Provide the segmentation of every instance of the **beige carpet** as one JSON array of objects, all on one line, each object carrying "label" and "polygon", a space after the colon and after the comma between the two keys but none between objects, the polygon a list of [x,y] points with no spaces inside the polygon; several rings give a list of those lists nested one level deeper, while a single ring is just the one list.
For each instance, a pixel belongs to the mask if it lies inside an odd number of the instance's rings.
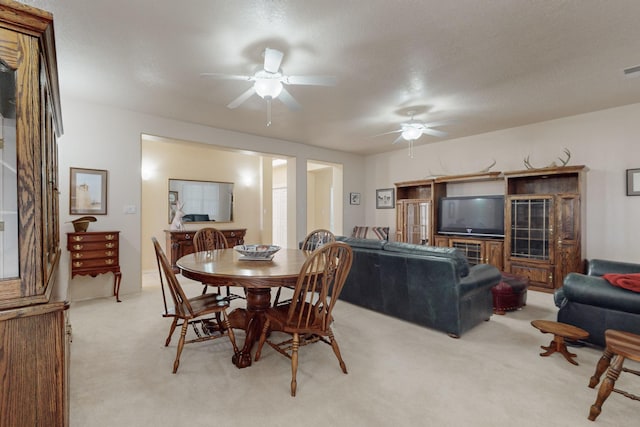
[{"label": "beige carpet", "polygon": [[[545,358],[539,356],[540,345],[548,345],[551,337],[530,326],[530,320],[556,318],[551,295],[530,291],[527,305],[523,310],[492,318],[456,340],[443,333],[410,324],[342,302],[336,306],[334,329],[349,371],[348,375],[343,374],[329,346],[319,343],[301,349],[297,398],[289,397],[290,361],[266,346],[262,359],[242,371],[231,364],[231,346],[227,339],[184,346],[179,373],[171,374],[177,334],[168,349],[163,346],[170,322],[160,316],[162,303],[156,274],[145,274],[143,290],[139,295],[124,295],[118,305],[113,298],[73,303],[69,312],[74,334],[71,349],[71,427],[136,426],[353,426],[631,426],[640,420],[640,404],[617,394],[612,394],[595,424],[587,420],[588,411],[596,396],[596,390],[586,387],[602,351],[588,347],[574,348],[581,366],[570,365],[559,353]],[[618,383],[621,387],[640,394],[640,381],[633,375],[623,373]],[[202,290],[199,284],[185,281],[185,287],[195,294]],[[239,342],[245,341],[243,331],[237,331]]]}]

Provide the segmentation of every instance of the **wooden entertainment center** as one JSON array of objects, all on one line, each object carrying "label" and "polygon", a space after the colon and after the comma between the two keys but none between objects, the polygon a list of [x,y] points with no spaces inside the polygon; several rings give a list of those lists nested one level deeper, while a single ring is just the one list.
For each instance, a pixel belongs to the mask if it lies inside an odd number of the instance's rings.
[{"label": "wooden entertainment center", "polygon": [[[573,166],[553,167],[504,172],[498,172],[440,177],[429,179],[396,183],[397,202],[396,241],[437,246],[456,247],[466,255],[470,264],[485,263],[494,265],[502,271],[529,278],[530,288],[550,292],[562,285],[563,278],[570,272],[581,272],[583,268],[583,248],[581,236],[581,221],[583,217],[585,188],[584,177],[586,166]],[[438,233],[438,204],[442,197],[448,197],[447,186],[451,183],[479,183],[485,181],[504,182],[504,238],[490,238],[471,235],[446,235]]]}]

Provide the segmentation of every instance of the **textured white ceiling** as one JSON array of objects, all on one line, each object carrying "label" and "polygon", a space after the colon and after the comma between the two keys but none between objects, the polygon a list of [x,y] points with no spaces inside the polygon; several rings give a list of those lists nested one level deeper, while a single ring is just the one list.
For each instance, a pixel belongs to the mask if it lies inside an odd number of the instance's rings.
[{"label": "textured white ceiling", "polygon": [[[410,110],[419,112],[415,118],[429,122],[451,120],[450,124],[438,128],[448,132],[447,138],[455,138],[623,105],[640,102],[640,78],[623,77],[623,69],[640,64],[640,1],[634,0],[490,0],[351,0],[177,0],[66,0],[62,1],[28,0],[22,2],[53,12],[62,95],[174,119],[335,149],[365,154],[404,148],[392,143],[398,135],[373,136],[398,129]],[[265,46],[284,51],[283,72],[292,75],[320,74],[337,76],[338,83],[335,87],[289,86],[289,91],[302,106],[301,111],[290,111],[277,100],[273,107],[273,125],[266,127],[266,102],[255,96],[233,111],[225,106],[249,87],[249,82],[203,79],[199,75],[204,72],[251,74],[262,64]],[[440,141],[437,137],[423,136],[416,144]]]}]

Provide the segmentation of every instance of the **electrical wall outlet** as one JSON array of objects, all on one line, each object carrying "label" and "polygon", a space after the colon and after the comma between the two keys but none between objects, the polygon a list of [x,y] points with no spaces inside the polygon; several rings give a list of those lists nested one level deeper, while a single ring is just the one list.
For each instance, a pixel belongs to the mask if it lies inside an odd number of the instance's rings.
[{"label": "electrical wall outlet", "polygon": [[123,210],[125,214],[136,214],[137,210],[135,205],[127,205],[125,206],[124,206]]}]

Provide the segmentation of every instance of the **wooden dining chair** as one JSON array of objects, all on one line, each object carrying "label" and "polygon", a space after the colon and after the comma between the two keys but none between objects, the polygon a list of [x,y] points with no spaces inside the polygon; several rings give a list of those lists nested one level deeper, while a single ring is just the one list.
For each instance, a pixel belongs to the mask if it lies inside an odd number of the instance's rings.
[{"label": "wooden dining chair", "polygon": [[589,388],[594,388],[598,384],[603,373],[607,371],[606,376],[599,389],[595,403],[591,406],[588,419],[594,421],[601,412],[603,404],[613,391],[633,400],[640,400],[640,396],[635,395],[626,391],[615,388],[615,384],[621,372],[628,372],[636,375],[640,375],[640,371],[622,367],[626,358],[640,363],[640,335],[617,330],[609,329],[605,331],[605,340],[606,346],[602,356],[597,364],[595,373],[591,378],[589,384]]},{"label": "wooden dining chair", "polygon": [[[205,251],[209,251],[219,249],[225,249],[229,248],[227,240],[223,233],[218,229],[211,227],[206,227],[198,230],[195,234],[192,241],[196,252]],[[230,292],[230,286],[226,286],[226,297],[229,301],[238,298],[246,299],[246,295],[242,295]],[[204,284],[202,294],[206,294],[209,287],[208,285]],[[220,287],[218,287],[218,294],[220,294]]]},{"label": "wooden dining chair", "polygon": [[[324,229],[316,229],[308,234],[303,241],[300,248],[306,251],[312,251],[327,243],[336,242],[335,235],[331,231]],[[280,301],[282,288],[293,289],[295,287],[284,286],[277,289],[273,305],[287,304],[291,301],[289,300]]]},{"label": "wooden dining chair", "polygon": [[[231,342],[234,354],[238,353],[235,337],[229,322],[226,310],[229,306],[229,301],[218,294],[209,294],[201,295],[191,298],[187,298],[163,250],[155,237],[152,238],[158,264],[161,271],[160,275],[164,298],[166,294],[164,288],[165,282],[174,304],[172,308],[168,307],[165,299],[165,310],[164,317],[172,317],[172,322],[165,346],[169,345],[173,333],[177,326],[181,326],[180,338],[177,347],[177,352],[173,367],[173,373],[177,372],[184,344],[216,339],[226,335]],[[187,340],[186,335],[190,324],[197,338]]]},{"label": "wooden dining chair", "polygon": [[[265,311],[266,320],[261,334],[255,357],[256,362],[260,359],[263,346],[265,342],[281,354],[291,359],[291,395],[296,396],[297,381],[298,351],[300,346],[320,341],[331,345],[342,370],[346,375],[347,369],[341,355],[337,341],[331,328],[333,310],[351,267],[352,261],[352,248],[343,242],[333,242],[321,246],[312,253],[302,266],[297,280],[292,301],[288,304],[271,307]],[[275,331],[283,332],[292,335],[290,339],[280,342],[272,341]],[[270,334],[270,339],[266,338]]]},{"label": "wooden dining chair", "polygon": [[308,234],[305,238],[300,249],[312,251],[325,244],[336,241],[335,235],[331,231],[324,229],[316,229]]}]

